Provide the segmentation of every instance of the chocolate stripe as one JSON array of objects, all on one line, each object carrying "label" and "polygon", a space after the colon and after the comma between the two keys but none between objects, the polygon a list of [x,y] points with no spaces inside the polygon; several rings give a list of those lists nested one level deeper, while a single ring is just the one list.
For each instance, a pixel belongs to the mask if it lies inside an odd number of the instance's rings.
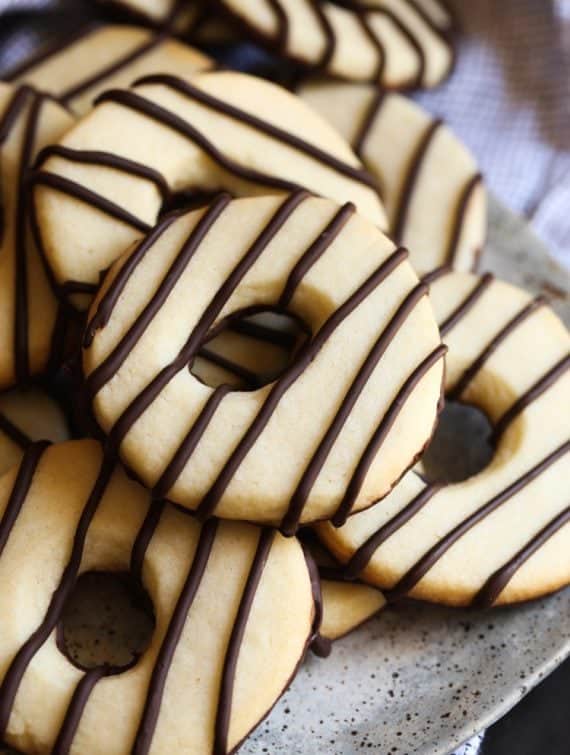
[{"label": "chocolate stripe", "polygon": [[[404,89],[421,87],[424,82],[426,63],[425,53],[422,47],[416,38],[398,16],[387,8],[381,8],[374,6],[368,11],[362,11],[362,17],[365,18],[369,15],[381,15],[387,18],[406,40],[415,53],[418,59],[418,71],[414,78],[399,88]],[[371,83],[378,83],[382,76],[385,64],[385,60],[383,64],[376,73]]]},{"label": "chocolate stripe", "polygon": [[117,449],[130,428],[154,400],[173,377],[191,361],[211,326],[243,278],[296,209],[308,196],[307,192],[299,191],[286,198],[265,227],[215,295],[190,335],[176,359],[160,371],[138,396],[132,401],[116,422],[111,432],[110,442]]},{"label": "chocolate stripe", "polygon": [[369,469],[377,455],[384,441],[395,423],[400,412],[410,396],[422,379],[429,371],[445,354],[447,350],[446,346],[440,345],[429,354],[415,369],[407,379],[401,388],[384,416],[380,424],[370,440],[351,478],[344,496],[332,520],[333,526],[340,527],[345,523],[359,494]]},{"label": "chocolate stripe", "polygon": [[288,31],[289,27],[287,15],[280,1],[278,0],[268,0],[268,3],[272,10],[276,18],[277,24],[277,35],[275,38],[275,44],[278,50],[282,53],[286,50],[288,39]]},{"label": "chocolate stripe", "polygon": [[430,285],[439,279],[447,275],[452,273],[452,267],[444,265],[434,269],[423,276],[421,280],[428,285]]},{"label": "chocolate stripe", "polygon": [[[229,195],[222,195],[205,211],[191,232],[174,261],[164,276],[157,289],[129,329],[110,353],[89,375],[85,382],[86,394],[92,397],[115,375],[164,304],[207,235],[231,200]],[[133,266],[139,263],[147,249],[148,244],[129,269],[127,277],[132,274]],[[90,327],[93,333],[93,323]],[[165,230],[162,226],[161,233]]]},{"label": "chocolate stripe", "polygon": [[148,548],[157,528],[165,508],[165,502],[161,500],[152,500],[147,511],[145,518],[132,548],[130,566],[130,572],[135,580],[142,585],[143,583],[143,572],[144,562]]},{"label": "chocolate stripe", "polygon": [[289,304],[301,281],[329,248],[356,211],[355,205],[349,202],[342,206],[331,221],[303,255],[294,267],[289,275],[280,298],[278,306],[285,309]]},{"label": "chocolate stripe", "polygon": [[277,177],[262,173],[254,169],[241,165],[225,155],[199,131],[186,121],[175,114],[151,101],[131,91],[115,90],[109,90],[95,100],[95,105],[107,102],[112,102],[133,110],[182,135],[198,146],[216,163],[223,169],[232,174],[252,183],[261,185],[287,192],[294,192],[302,188],[297,184]]},{"label": "chocolate stripe", "polygon": [[0,145],[4,144],[22,111],[26,104],[28,97],[34,91],[29,87],[25,85],[15,90],[10,101],[5,108],[0,121]]},{"label": "chocolate stripe", "polygon": [[513,404],[496,423],[493,432],[493,441],[497,442],[514,420],[531,404],[535,401],[553,385],[570,367],[570,355],[567,355],[561,359],[542,377],[530,388],[516,400]]},{"label": "chocolate stripe", "polygon": [[492,606],[516,573],[528,559],[552,538],[556,533],[570,522],[570,506],[555,517],[544,527],[509,560],[504,565],[491,575],[474,599],[473,604],[480,608],[488,608]]},{"label": "chocolate stripe", "polygon": [[477,374],[493,354],[516,329],[527,320],[526,319],[538,309],[546,304],[544,297],[540,296],[533,300],[527,305],[504,326],[482,351],[460,377],[455,386],[448,393],[448,399],[457,399],[465,390]]},{"label": "chocolate stripe", "polygon": [[407,172],[405,176],[392,223],[392,236],[398,244],[402,242],[408,217],[409,210],[418,182],[419,177],[430,148],[439,129],[442,125],[442,121],[438,119],[431,122],[424,132],[411,158]]},{"label": "chocolate stripe", "polygon": [[228,330],[229,330],[249,338],[260,341],[288,350],[293,349],[297,342],[297,336],[293,333],[274,329],[252,320],[241,319],[228,322]]},{"label": "chocolate stripe", "polygon": [[455,327],[459,321],[465,317],[474,306],[486,290],[494,280],[494,275],[487,273],[482,276],[474,287],[467,296],[452,312],[439,327],[442,337]]},{"label": "chocolate stripe", "polygon": [[237,470],[265,428],[279,402],[290,386],[298,379],[317,356],[319,352],[336,330],[353,311],[374,291],[393,269],[394,261],[399,255],[398,250],[380,266],[329,318],[312,339],[303,346],[295,361],[273,386],[255,418],[224,465],[218,476],[202,500],[197,510],[198,516],[205,518],[212,516]]},{"label": "chocolate stripe", "polygon": [[34,165],[40,166],[49,158],[55,156],[75,163],[107,167],[137,177],[141,178],[154,184],[159,192],[164,202],[169,201],[172,195],[166,180],[161,173],[145,165],[109,152],[88,150],[78,150],[60,145],[51,145],[43,149],[39,154]]},{"label": "chocolate stripe", "polygon": [[352,166],[298,136],[252,114],[236,107],[225,101],[216,98],[188,82],[171,75],[161,74],[154,74],[138,79],[133,86],[157,84],[167,87],[207,107],[224,116],[244,124],[251,128],[287,145],[342,175],[377,190],[375,179],[364,169]]},{"label": "chocolate stripe", "polygon": [[173,486],[186,465],[223,398],[233,389],[227,385],[221,385],[213,391],[196,420],[188,432],[172,459],[167,466],[153,490],[153,495],[157,497],[165,496]]},{"label": "chocolate stripe", "polygon": [[96,311],[91,320],[87,323],[82,347],[87,348],[91,346],[97,331],[105,327],[111,316],[114,308],[128,281],[137,267],[148,251],[177,218],[177,215],[170,215],[162,220],[145,239],[141,241],[136,249],[118,271],[108,288],[99,301]]},{"label": "chocolate stripe", "polygon": [[370,83],[377,85],[382,79],[385,68],[387,55],[384,44],[374,31],[371,26],[367,16],[362,12],[356,12],[356,18],[364,34],[376,52],[377,59],[377,63],[373,73],[370,77]]},{"label": "chocolate stripe", "polygon": [[61,93],[60,98],[64,103],[68,103],[74,98],[119,72],[124,68],[140,59],[163,43],[166,38],[164,35],[157,35],[139,45],[133,50],[84,79]]},{"label": "chocolate stripe", "polygon": [[385,592],[386,597],[393,601],[398,599],[409,593],[448,550],[468,531],[538,477],[570,450],[570,441],[569,440],[547,456],[535,466],[456,526],[423,555],[406,573],[393,588]]},{"label": "chocolate stripe", "polygon": [[446,252],[444,256],[445,264],[452,266],[455,262],[459,243],[470,201],[476,189],[482,183],[483,179],[482,174],[478,173],[468,180],[459,197],[456,209],[454,215],[454,219],[451,233]]},{"label": "chocolate stripe", "polygon": [[172,662],[187,619],[207,566],[216,535],[218,523],[214,519],[203,526],[190,570],[175,607],[152,673],[142,716],[140,721],[131,755],[145,755],[149,752],[160,713],[163,694]]},{"label": "chocolate stripe", "polygon": [[[332,422],[325,433],[312,457],[309,461],[292,497],[281,527],[284,534],[291,535],[296,532],[304,507],[332,449],[362,392],[386,351],[418,303],[427,293],[427,287],[421,282],[408,294],[376,341],[357,373],[342,401]],[[395,259],[394,270],[407,256],[407,250],[398,250],[401,254]]]},{"label": "chocolate stripe", "polygon": [[17,445],[24,451],[28,446],[32,444],[33,440],[12,422],[9,419],[6,415],[0,412],[0,432],[7,436],[13,443]]},{"label": "chocolate stripe", "polygon": [[385,101],[386,95],[385,91],[379,90],[372,97],[369,105],[366,109],[362,123],[352,144],[353,151],[362,159],[365,144],[383,105]]},{"label": "chocolate stripe", "polygon": [[38,171],[31,174],[31,182],[33,188],[40,185],[53,189],[98,210],[103,213],[145,234],[151,231],[151,226],[112,201],[76,182],[63,176],[42,171]]},{"label": "chocolate stripe", "polygon": [[84,545],[89,527],[113,473],[114,467],[110,460],[104,459],[94,486],[82,513],[74,538],[70,559],[63,573],[60,583],[53,594],[45,617],[40,625],[20,648],[8,669],[0,686],[0,740],[5,737],[15,699],[22,679],[31,661],[47,640],[57,625],[67,600],[75,583],[82,560]]},{"label": "chocolate stripe", "polygon": [[442,485],[428,484],[416,497],[399,512],[369,537],[354,553],[344,570],[345,576],[349,579],[356,579],[367,566],[379,547],[419,512],[441,488]]},{"label": "chocolate stripe", "polygon": [[260,537],[258,545],[241,600],[230,638],[223,668],[218,709],[215,726],[215,739],[213,751],[220,754],[228,752],[228,740],[236,672],[239,655],[251,610],[274,539],[275,531],[271,529],[264,529]]},{"label": "chocolate stripe", "polygon": [[44,452],[49,447],[49,442],[40,442],[32,445],[27,449],[21,461],[13,487],[5,509],[0,521],[0,557],[1,557],[31,486],[39,463]]},{"label": "chocolate stripe", "polygon": [[68,708],[62,725],[52,751],[52,755],[66,755],[70,752],[73,741],[86,705],[95,686],[100,680],[107,675],[108,671],[106,667],[97,667],[86,672],[80,680],[75,690]]},{"label": "chocolate stripe", "polygon": [[258,388],[262,383],[262,379],[254,372],[208,348],[202,347],[197,356],[231,374],[240,380],[247,388],[252,389]]}]

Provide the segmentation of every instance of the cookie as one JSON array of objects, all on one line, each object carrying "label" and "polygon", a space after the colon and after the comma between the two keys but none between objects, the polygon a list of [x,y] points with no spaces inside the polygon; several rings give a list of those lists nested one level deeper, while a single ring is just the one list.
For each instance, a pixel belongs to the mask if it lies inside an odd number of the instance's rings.
[{"label": "cookie", "polygon": [[220,0],[220,4],[244,30],[275,53],[294,61],[309,69],[341,79],[370,82],[391,89],[405,89],[436,86],[449,74],[454,62],[454,53],[449,33],[451,18],[438,0],[419,3],[409,0],[377,0],[373,2],[312,0]]},{"label": "cookie", "polygon": [[[286,539],[272,530],[213,520],[204,526],[175,508],[158,502],[149,506],[148,493],[105,459],[96,441],[78,441],[49,447],[42,444],[31,447],[20,466],[0,479],[0,543],[1,615],[12,618],[3,624],[0,642],[0,739],[23,751],[61,755],[70,751],[114,755],[184,752],[230,753],[269,711],[294,674],[313,632],[315,609],[310,570],[298,540]],[[150,646],[128,670],[104,666],[85,670],[73,664],[60,646],[58,626],[63,609],[79,575],[88,572],[129,573],[142,584],[154,606],[155,629]],[[21,595],[34,596],[22,602]]]},{"label": "cookie", "polygon": [[[287,196],[232,200],[223,194],[210,207],[166,219],[155,232],[111,268],[89,314],[82,358],[88,397],[99,425],[130,468],[160,497],[165,496],[205,518],[215,515],[276,525],[292,535],[299,524],[332,517],[338,522],[385,494],[430,439],[441,390],[444,352],[426,293],[406,259],[407,255],[349,205],[340,206],[300,191]],[[188,369],[201,346],[228,320],[255,307],[277,307],[302,320],[312,335],[280,378],[256,391],[234,392],[225,384],[214,390],[194,377]]]},{"label": "cookie", "polygon": [[58,442],[68,439],[69,431],[64,413],[55,401],[39,389],[34,388],[29,390],[16,389],[0,394],[0,475],[18,463],[26,449],[35,441],[45,439]]},{"label": "cookie", "polygon": [[[98,286],[100,274],[132,244],[152,229],[163,205],[173,194],[187,189],[210,192],[223,188],[237,195],[284,193],[302,187],[339,201],[353,200],[361,213],[383,228],[386,220],[375,182],[339,135],[298,98],[275,85],[243,74],[226,72],[197,75],[192,81],[164,75],[148,77],[129,90],[110,90],[99,97],[98,104],[59,145],[45,152],[35,179],[35,195],[38,225],[44,252],[59,285],[59,294],[83,309]],[[71,229],[82,228],[80,236]]]},{"label": "cookie", "polygon": [[38,151],[63,135],[73,123],[72,117],[61,106],[25,86],[16,88],[0,82],[0,195],[2,199],[0,223],[0,389],[28,382],[32,376],[42,373],[48,366],[53,345],[58,339],[63,322],[58,313],[57,301],[31,235],[29,216],[31,199],[27,186],[27,173]]},{"label": "cookie", "polygon": [[98,27],[90,27],[51,46],[9,74],[6,78],[12,82],[29,84],[56,97],[74,112],[81,116],[89,111],[95,98],[107,88],[129,86],[135,79],[158,70],[162,72],[190,76],[201,70],[212,67],[213,61],[201,52],[170,37],[147,30],[129,26],[106,25]]},{"label": "cookie", "polygon": [[570,404],[570,337],[564,325],[540,297],[534,298],[518,288],[486,276],[439,271],[431,277],[431,297],[443,337],[449,348],[446,369],[446,396],[482,408],[492,424],[495,455],[486,469],[462,482],[446,485],[425,482],[416,472],[409,473],[388,497],[338,530],[326,524],[318,527],[318,534],[346,568],[347,576],[358,577],[385,590],[387,597],[394,600],[404,595],[445,604],[491,606],[536,598],[570,583],[570,432],[568,408]]},{"label": "cookie", "polygon": [[141,23],[146,23],[159,28],[167,28],[181,32],[190,30],[198,20],[200,15],[202,2],[198,0],[94,0],[96,5],[109,10],[117,12]]},{"label": "cookie", "polygon": [[475,268],[486,237],[486,190],[475,160],[468,150],[442,121],[434,118],[412,101],[398,94],[382,93],[369,85],[334,82],[314,82],[302,86],[298,93],[342,134],[379,182],[389,221],[389,232],[396,242],[411,249],[411,262],[419,272],[426,272],[443,265],[450,265],[459,270],[469,272]]}]

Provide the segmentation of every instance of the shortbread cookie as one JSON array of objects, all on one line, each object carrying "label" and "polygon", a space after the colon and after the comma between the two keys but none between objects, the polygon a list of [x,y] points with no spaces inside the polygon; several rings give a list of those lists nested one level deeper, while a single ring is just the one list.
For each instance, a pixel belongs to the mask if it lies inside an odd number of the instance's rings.
[{"label": "shortbread cookie", "polygon": [[[441,389],[444,352],[426,293],[406,259],[406,255],[349,205],[342,206],[298,192],[285,197],[261,197],[237,200],[221,195],[210,207],[165,220],[151,236],[113,266],[89,313],[83,357],[86,391],[98,423],[128,465],[159,498],[165,496],[206,518],[214,515],[278,525],[291,535],[299,524],[333,516],[338,523],[386,493],[423,448],[432,433]],[[303,320],[312,335],[280,378],[256,391],[234,392],[225,384],[215,390],[199,381],[188,369],[199,349],[227,320],[255,307],[277,307]]]},{"label": "shortbread cookie", "polygon": [[82,115],[91,109],[94,99],[103,91],[112,87],[126,87],[139,77],[157,71],[187,76],[211,67],[213,63],[206,55],[170,37],[147,30],[128,26],[107,25],[101,27],[89,28],[47,49],[15,70],[7,77],[10,81],[29,84],[56,97],[76,113]]},{"label": "shortbread cookie", "polygon": [[198,18],[203,4],[202,0],[94,0],[100,7],[120,12],[140,22],[147,23],[160,28],[167,28],[179,31],[185,31],[191,28]]},{"label": "shortbread cookie", "polygon": [[44,371],[48,364],[56,332],[56,325],[61,325],[57,302],[31,234],[29,219],[31,197],[27,189],[27,173],[38,151],[46,145],[60,138],[73,123],[72,117],[58,104],[24,86],[16,88],[0,82],[0,195],[2,199],[0,222],[0,389],[27,382],[31,377]]},{"label": "shortbread cookie", "polygon": [[473,156],[442,121],[433,118],[419,106],[401,95],[379,92],[373,87],[363,84],[347,84],[339,82],[314,82],[301,87],[299,94],[341,133],[361,158],[365,166],[379,181],[388,216],[390,234],[394,240],[410,249],[412,263],[419,272],[426,272],[445,264],[462,271],[472,271],[475,267],[486,237],[486,194],[481,175]]},{"label": "shortbread cookie", "polygon": [[369,2],[346,0],[341,3],[324,0],[221,0],[220,5],[256,39],[267,45],[271,51],[311,69],[344,79],[369,82],[389,88],[402,89],[433,86],[441,82],[450,72],[455,58],[446,24],[451,20],[438,0],[431,0],[429,5],[446,16],[446,20],[435,21],[433,12],[426,12],[425,4],[406,0],[376,0]]},{"label": "shortbread cookie", "polygon": [[214,192],[222,187],[236,195],[286,193],[300,186],[338,201],[353,201],[361,212],[381,228],[387,222],[374,181],[338,134],[298,98],[275,85],[247,75],[227,72],[198,75],[191,81],[168,76],[153,76],[142,80],[130,90],[112,90],[101,95],[98,105],[58,146],[44,153],[44,160],[35,178],[37,215],[45,253],[60,288],[60,295],[73,300],[78,307],[85,306],[85,296],[78,300],[77,293],[94,293],[101,273],[133,243],[152,229],[164,201],[173,193],[188,189]]},{"label": "shortbread cookie", "polygon": [[[202,527],[195,519],[163,503],[148,504],[148,492],[107,461],[95,441],[78,441],[50,447],[32,446],[19,467],[0,479],[0,614],[11,619],[2,623],[0,642],[0,739],[26,752],[59,754],[73,752],[113,755],[184,752],[229,754],[267,713],[290,682],[312,636],[315,611],[310,571],[300,544],[272,530],[213,520]],[[130,573],[142,584],[153,604],[156,626],[149,648],[127,672],[109,666],[83,670],[74,665],[58,647],[58,625],[67,599],[81,573],[106,572]]]},{"label": "shortbread cookie", "polygon": [[392,600],[404,595],[453,605],[510,603],[538,597],[570,582],[570,424],[570,337],[565,327],[540,297],[534,299],[523,291],[493,278],[441,271],[433,276],[431,297],[443,337],[449,348],[446,369],[446,395],[483,409],[493,426],[496,454],[487,468],[465,481],[445,486],[427,483],[414,472],[409,473],[388,497],[338,530],[328,525],[318,526],[319,536],[347,567],[347,573],[384,589]]},{"label": "shortbread cookie", "polygon": [[26,450],[34,441],[45,440],[59,442],[68,439],[69,431],[64,413],[59,405],[45,393],[34,388],[25,390],[17,389],[0,394],[0,476],[19,461]]}]

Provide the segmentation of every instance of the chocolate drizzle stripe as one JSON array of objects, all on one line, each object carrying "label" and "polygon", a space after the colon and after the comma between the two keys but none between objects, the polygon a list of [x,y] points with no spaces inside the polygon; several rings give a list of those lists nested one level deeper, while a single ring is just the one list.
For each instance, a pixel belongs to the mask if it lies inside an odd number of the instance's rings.
[{"label": "chocolate drizzle stripe", "polygon": [[366,109],[364,117],[361,125],[352,144],[353,150],[362,160],[365,145],[371,131],[385,101],[386,95],[384,91],[380,90],[373,94],[370,103]]},{"label": "chocolate drizzle stripe", "polygon": [[[398,16],[387,8],[382,8],[374,6],[369,11],[363,10],[362,17],[365,18],[369,15],[381,15],[387,18],[406,40],[416,54],[418,61],[418,71],[414,78],[408,83],[406,88],[416,88],[421,87],[424,81],[426,65],[426,60],[424,50],[416,38]],[[381,79],[383,73],[384,63],[372,81],[374,83]]]},{"label": "chocolate drizzle stripe", "polygon": [[428,285],[430,285],[441,278],[453,272],[451,267],[447,265],[442,266],[438,267],[423,276],[421,280]]},{"label": "chocolate drizzle stripe", "polygon": [[225,755],[228,751],[228,740],[236,672],[240,651],[254,600],[275,536],[275,531],[271,529],[264,529],[261,534],[257,548],[241,600],[228,645],[222,675],[218,708],[215,725],[215,739],[213,751],[216,755]]},{"label": "chocolate drizzle stripe", "polygon": [[14,444],[19,446],[23,450],[27,449],[32,443],[32,439],[28,436],[9,419],[4,413],[0,412],[0,432],[7,436]]},{"label": "chocolate drizzle stripe", "polygon": [[87,348],[91,346],[97,331],[105,327],[111,316],[114,308],[126,285],[138,265],[149,250],[176,219],[176,215],[170,215],[160,222],[147,237],[140,242],[135,250],[121,267],[98,303],[96,311],[91,320],[87,323],[82,347]]},{"label": "chocolate drizzle stripe", "polygon": [[332,27],[319,0],[308,0],[308,4],[312,10],[315,16],[324,38],[324,42],[323,51],[315,66],[317,70],[323,71],[327,68],[334,53],[336,45],[336,38]]},{"label": "chocolate drizzle stripe", "polygon": [[61,93],[60,98],[64,103],[68,103],[76,97],[110,77],[116,74],[129,65],[135,62],[162,44],[166,38],[164,35],[157,35],[150,38],[139,45],[133,50],[106,66]]},{"label": "chocolate drizzle stripe", "polygon": [[519,492],[570,451],[570,440],[552,452],[531,469],[457,525],[424,554],[406,573],[393,588],[384,592],[387,598],[391,601],[397,600],[410,592],[449,549],[467,532]]},{"label": "chocolate drizzle stripe", "polygon": [[[291,498],[288,509],[281,526],[282,531],[290,536],[295,533],[299,525],[300,518],[316,481],[321,473],[328,457],[363,391],[386,351],[420,300],[427,295],[428,288],[420,282],[404,299],[386,327],[380,334],[357,373],[343,398],[334,418],[309,461]],[[403,253],[399,258],[400,262],[407,258],[406,250],[399,250]]]},{"label": "chocolate drizzle stripe", "polygon": [[[90,373],[85,382],[85,392],[92,397],[105,385],[120,368],[166,301],[205,238],[231,200],[228,195],[221,195],[203,214],[195,226],[160,283],[156,291],[128,330],[108,356]],[[147,245],[141,254],[137,256],[136,265],[142,259],[148,247]],[[127,275],[131,275],[134,268],[130,267]],[[93,333],[93,323],[89,330]]]},{"label": "chocolate drizzle stripe", "polygon": [[332,647],[332,641],[321,634],[321,630],[324,612],[321,584],[321,576],[320,571],[306,543],[301,543],[310,578],[314,604],[315,608],[315,614],[312,627],[312,634],[309,643],[310,648],[315,655],[322,658],[326,658],[330,655]]},{"label": "chocolate drizzle stripe", "polygon": [[58,735],[57,739],[51,752],[54,755],[68,755],[71,749],[75,735],[85,708],[91,694],[95,686],[101,679],[107,675],[108,671],[106,667],[97,667],[86,672],[80,680],[74,692]]},{"label": "chocolate drizzle stripe", "polygon": [[155,84],[165,86],[190,99],[196,101],[222,115],[244,124],[253,129],[289,146],[331,169],[355,181],[377,190],[375,179],[364,169],[352,166],[298,136],[252,114],[215,97],[188,82],[174,76],[168,75],[155,74],[141,78],[135,82],[134,86]]},{"label": "chocolate drizzle stripe", "polygon": [[31,661],[47,640],[59,621],[67,599],[75,583],[81,564],[84,546],[89,527],[114,471],[113,463],[105,458],[80,518],[74,538],[70,560],[66,566],[59,584],[53,594],[45,617],[40,625],[20,648],[9,667],[0,686],[0,739],[5,737],[14,702],[22,679]]},{"label": "chocolate drizzle stripe", "polygon": [[218,525],[217,520],[212,520],[203,526],[189,572],[173,613],[153,670],[141,719],[138,728],[131,755],[147,755],[150,749],[159,716],[164,690],[177,647],[194,600],[196,596],[206,569],[215,539]]},{"label": "chocolate drizzle stripe", "polygon": [[445,264],[450,265],[454,264],[463,227],[470,201],[477,187],[482,183],[483,179],[482,174],[478,173],[468,180],[459,197],[456,209],[454,215],[454,221],[446,252],[444,256]]},{"label": "chocolate drizzle stripe", "polygon": [[165,502],[161,500],[152,500],[147,511],[145,518],[132,548],[130,566],[130,572],[135,580],[141,585],[143,584],[143,570],[144,562],[148,548],[159,524],[165,508]]},{"label": "chocolate drizzle stripe", "polygon": [[345,576],[349,579],[356,579],[367,566],[379,547],[419,512],[441,488],[441,485],[428,484],[417,496],[399,512],[369,537],[355,552],[346,566],[344,572]]},{"label": "chocolate drizzle stripe", "polygon": [[175,483],[195,449],[222,400],[232,389],[227,385],[221,385],[213,391],[197,418],[156,484],[153,491],[153,495],[158,497],[165,496]]},{"label": "chocolate drizzle stripe", "polygon": [[57,191],[98,210],[106,215],[115,219],[145,234],[151,231],[151,226],[112,201],[76,182],[63,176],[42,171],[38,171],[31,174],[31,183],[34,188],[39,185],[47,187]]},{"label": "chocolate drizzle stripe", "polygon": [[570,523],[570,505],[548,523],[517,552],[514,556],[495,572],[489,578],[474,599],[473,604],[480,608],[487,608],[491,607],[522,565],[555,535],[563,527]]},{"label": "chocolate drizzle stripe", "polygon": [[355,205],[349,202],[342,206],[331,221],[302,256],[294,267],[289,275],[280,298],[278,306],[285,309],[289,304],[300,283],[314,265],[329,248],[354,214],[356,210]]},{"label": "chocolate drizzle stripe", "polygon": [[21,461],[13,487],[5,509],[0,521],[0,557],[1,557],[22,507],[31,487],[36,470],[44,452],[49,445],[49,442],[40,442],[31,445],[26,451]]},{"label": "chocolate drizzle stripe", "polygon": [[385,68],[387,54],[384,45],[381,40],[376,34],[370,24],[367,15],[363,12],[357,12],[356,18],[365,36],[372,45],[375,51],[378,61],[374,70],[370,78],[370,83],[375,84],[382,81],[383,75]]},{"label": "chocolate drizzle stripe", "polygon": [[400,251],[398,250],[386,260],[369,277],[329,318],[311,340],[304,344],[296,359],[287,370],[273,385],[265,401],[260,408],[255,418],[224,465],[218,476],[202,500],[197,510],[198,517],[207,518],[213,515],[224,493],[239,467],[268,423],[281,399],[288,389],[304,372],[315,359],[322,348],[340,325],[373,293],[400,261]]},{"label": "chocolate drizzle stripe", "polygon": [[287,15],[280,1],[278,0],[268,0],[268,3],[275,16],[277,23],[277,34],[275,38],[275,43],[280,52],[284,53],[287,47],[289,24]]},{"label": "chocolate drizzle stripe", "polygon": [[433,19],[416,0],[406,0],[409,7],[412,8],[416,15],[420,17],[424,23],[440,40],[453,54],[453,50],[450,46],[449,41],[449,36],[442,27],[437,24]]},{"label": "chocolate drizzle stripe", "polygon": [[493,354],[526,319],[541,307],[546,304],[544,297],[540,296],[533,300],[519,311],[497,334],[480,353],[471,364],[463,373],[451,391],[448,391],[448,399],[454,399],[460,397],[465,390],[488,360]]},{"label": "chocolate drizzle stripe", "polygon": [[299,191],[286,198],[246,253],[220,287],[195,327],[175,360],[161,370],[131,403],[115,423],[110,435],[110,444],[117,449],[127,432],[173,377],[191,361],[205,338],[209,329],[243,278],[296,209],[309,195],[303,191]]},{"label": "chocolate drizzle stripe", "polygon": [[36,160],[36,166],[40,166],[49,158],[55,156],[75,163],[107,167],[153,183],[159,192],[164,202],[170,201],[171,195],[170,189],[164,176],[154,169],[142,164],[109,152],[72,149],[61,145],[51,145],[41,151]]},{"label": "chocolate drizzle stripe", "polygon": [[497,442],[514,420],[530,405],[546,392],[570,367],[570,355],[567,355],[561,359],[543,376],[537,381],[524,394],[519,397],[497,422],[493,431],[493,440]]},{"label": "chocolate drizzle stripe", "polygon": [[256,373],[229,359],[208,348],[202,347],[197,356],[210,363],[235,376],[250,389],[254,389],[261,386],[261,380]]},{"label": "chocolate drizzle stripe", "polygon": [[241,165],[225,155],[200,132],[189,123],[172,112],[141,96],[132,91],[116,90],[109,90],[98,97],[95,101],[96,105],[107,102],[112,102],[137,112],[144,116],[153,120],[161,125],[174,131],[200,147],[208,156],[223,169],[232,174],[252,183],[287,192],[294,192],[302,188],[297,184],[277,177],[262,173],[254,169]]},{"label": "chocolate drizzle stripe", "polygon": [[440,332],[442,337],[455,327],[460,320],[464,318],[475,305],[486,290],[494,280],[494,275],[487,273],[480,278],[468,295],[452,312],[444,321],[440,326]]},{"label": "chocolate drizzle stripe", "polygon": [[332,520],[335,527],[343,526],[350,514],[364,482],[369,469],[389,433],[410,396],[426,374],[442,359],[448,349],[444,345],[439,345],[418,365],[403,384],[370,440],[351,478],[344,496]]},{"label": "chocolate drizzle stripe", "polygon": [[243,336],[259,341],[261,341],[286,350],[290,350],[295,347],[297,340],[297,336],[293,333],[274,329],[257,322],[243,319],[244,320],[236,320],[228,323],[228,329]]},{"label": "chocolate drizzle stripe", "polygon": [[0,145],[4,144],[27,102],[29,96],[32,92],[31,88],[25,85],[17,88],[5,109],[0,120]]},{"label": "chocolate drizzle stripe", "polygon": [[405,176],[392,223],[392,237],[400,244],[403,238],[409,211],[418,182],[422,167],[426,159],[430,148],[439,129],[442,125],[442,121],[438,119],[431,122],[424,132],[410,160],[408,169]]}]

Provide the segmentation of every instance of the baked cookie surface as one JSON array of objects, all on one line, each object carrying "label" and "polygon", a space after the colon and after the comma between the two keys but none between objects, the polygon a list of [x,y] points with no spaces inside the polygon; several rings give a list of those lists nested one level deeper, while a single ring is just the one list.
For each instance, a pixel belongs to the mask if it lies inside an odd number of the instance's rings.
[{"label": "baked cookie surface", "polygon": [[370,2],[351,1],[338,3],[327,0],[221,0],[222,7],[256,40],[266,44],[270,51],[325,74],[343,79],[372,82],[390,89],[403,89],[434,86],[445,78],[453,66],[454,54],[449,32],[452,20],[447,11],[437,0],[428,4],[412,2],[408,0],[374,0]]},{"label": "baked cookie surface", "polygon": [[72,117],[63,107],[26,86],[15,87],[0,82],[0,194],[2,198],[0,224],[0,389],[29,382],[32,377],[46,371],[61,321],[58,315],[58,304],[33,238],[29,219],[31,200],[27,187],[27,172],[31,167],[38,152],[47,144],[57,140],[70,128],[74,121]]},{"label": "baked cookie surface", "polygon": [[136,79],[158,70],[163,73],[189,76],[213,66],[213,61],[201,52],[170,37],[132,26],[111,24],[87,29],[43,51],[8,75],[8,80],[16,84],[28,84],[53,95],[78,115],[83,115],[91,109],[94,100],[102,91],[114,87],[128,87]]},{"label": "baked cookie surface", "polygon": [[[283,194],[302,187],[340,202],[352,200],[360,212],[382,228],[386,220],[374,179],[364,169],[341,137],[298,98],[275,85],[241,73],[201,74],[188,81],[166,75],[146,78],[129,90],[113,90],[100,96],[99,103],[58,146],[45,153],[34,182],[37,219],[44,251],[59,286],[61,296],[83,309],[99,283],[100,273],[130,246],[152,229],[165,202],[181,191],[214,192],[222,188],[236,195]],[[79,235],[70,231],[79,226],[83,232]]]},{"label": "baked cookie surface", "polygon": [[388,497],[337,530],[327,524],[318,525],[318,534],[351,575],[384,589],[388,599],[406,596],[454,605],[494,605],[532,599],[570,583],[570,428],[567,409],[570,405],[570,338],[567,330],[543,300],[491,277],[439,271],[431,276],[431,298],[445,343],[449,346],[446,367],[446,396],[478,407],[486,413],[492,425],[496,450],[491,463],[481,472],[461,482],[442,486],[424,481],[416,472],[409,472]]},{"label": "baked cookie surface", "polygon": [[396,242],[410,249],[412,263],[418,272],[427,272],[443,265],[451,265],[455,269],[469,272],[475,268],[486,238],[487,220],[485,188],[475,160],[468,150],[442,121],[434,118],[408,98],[394,93],[379,93],[373,86],[336,82],[312,82],[300,87],[298,94],[337,129],[359,156],[368,170],[378,179],[389,220],[389,232]]},{"label": "baked cookie surface", "polygon": [[[223,195],[207,208],[167,220],[149,239],[113,267],[90,311],[82,356],[87,391],[98,424],[125,461],[159,497],[164,496],[201,514],[271,523],[292,534],[299,524],[323,518],[345,519],[350,512],[365,507],[388,490],[422,450],[433,430],[441,388],[444,352],[426,294],[406,259],[406,250],[399,249],[349,205],[342,206],[298,192],[285,197],[262,197],[231,201]],[[202,345],[229,319],[259,307],[277,307],[302,320],[311,335],[280,378],[256,390],[233,392],[227,384],[214,389],[197,379],[189,369]]]},{"label": "baked cookie surface", "polygon": [[[20,466],[0,479],[0,578],[4,586],[0,598],[3,621],[0,645],[0,730],[3,740],[23,752],[54,753],[78,752],[125,755],[129,753],[231,752],[268,711],[292,678],[312,635],[315,612],[311,575],[299,541],[248,525],[212,521],[202,526],[194,519],[168,505],[156,503],[149,507],[148,493],[105,459],[95,441],[80,441],[48,447],[42,444],[30,448]],[[93,572],[129,573],[141,582],[154,607],[155,629],[150,645],[134,665],[123,670],[106,667],[78,669],[60,649],[57,630],[61,613],[79,575]]]}]

